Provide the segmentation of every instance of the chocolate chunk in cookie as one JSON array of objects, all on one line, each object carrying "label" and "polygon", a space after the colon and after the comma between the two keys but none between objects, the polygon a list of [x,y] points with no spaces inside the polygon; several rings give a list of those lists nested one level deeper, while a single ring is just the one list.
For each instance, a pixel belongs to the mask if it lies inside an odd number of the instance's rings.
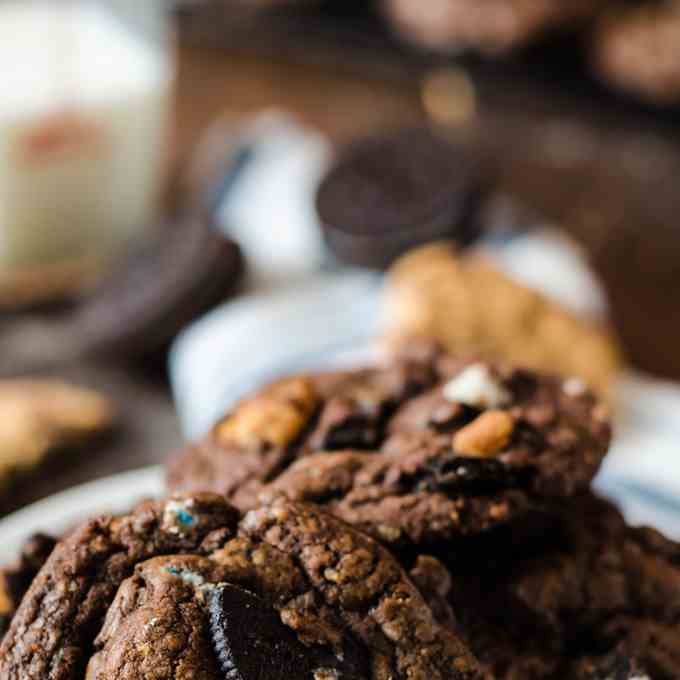
[{"label": "chocolate chunk in cookie", "polygon": [[423,361],[407,360],[397,362],[388,370],[369,369],[352,372],[321,375],[315,378],[317,390],[322,400],[318,420],[305,443],[305,452],[351,449],[371,450],[378,447],[385,436],[385,428],[389,418],[400,404],[434,383],[436,375],[432,367]]}]

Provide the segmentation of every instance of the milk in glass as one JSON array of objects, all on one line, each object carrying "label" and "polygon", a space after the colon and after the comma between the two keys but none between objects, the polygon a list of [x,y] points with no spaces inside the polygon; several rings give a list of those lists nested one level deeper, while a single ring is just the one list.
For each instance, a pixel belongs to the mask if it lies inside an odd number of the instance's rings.
[{"label": "milk in glass", "polygon": [[47,2],[43,0],[11,0],[0,3],[0,267],[5,269],[73,261],[102,259],[111,255],[154,218],[164,162],[168,107],[172,80],[172,65],[164,50],[131,29],[104,5],[94,2]]}]

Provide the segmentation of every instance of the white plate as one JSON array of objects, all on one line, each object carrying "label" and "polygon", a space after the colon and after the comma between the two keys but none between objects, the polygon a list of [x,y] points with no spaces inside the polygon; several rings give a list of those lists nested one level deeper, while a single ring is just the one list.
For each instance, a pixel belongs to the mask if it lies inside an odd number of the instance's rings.
[{"label": "white plate", "polygon": [[18,554],[25,539],[33,533],[42,532],[58,535],[90,517],[99,514],[124,512],[141,499],[162,495],[164,483],[163,467],[154,466],[105,478],[78,486],[47,498],[23,509],[0,521],[0,535],[2,542],[0,549],[0,564],[10,563]]}]

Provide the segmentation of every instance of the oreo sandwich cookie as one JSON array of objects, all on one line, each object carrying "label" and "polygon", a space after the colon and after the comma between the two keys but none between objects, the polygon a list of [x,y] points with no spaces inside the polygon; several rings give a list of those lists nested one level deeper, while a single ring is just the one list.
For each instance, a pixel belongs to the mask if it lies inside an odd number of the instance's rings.
[{"label": "oreo sandwich cookie", "polygon": [[388,135],[363,139],[352,144],[344,151],[322,182],[318,190],[316,204],[326,241],[333,253],[344,263],[383,269],[410,248],[434,240],[451,240],[462,246],[468,245],[479,236],[481,229],[479,214],[486,183],[480,162],[461,148],[427,127],[397,131]]},{"label": "oreo sandwich cookie", "polygon": [[239,282],[244,269],[240,249],[234,241],[197,218],[187,218],[174,221],[166,226],[158,240],[133,255],[124,266],[110,276],[82,303],[73,320],[87,351],[96,354],[104,354],[119,358],[147,358],[165,350],[177,333],[195,318],[227,298]]}]

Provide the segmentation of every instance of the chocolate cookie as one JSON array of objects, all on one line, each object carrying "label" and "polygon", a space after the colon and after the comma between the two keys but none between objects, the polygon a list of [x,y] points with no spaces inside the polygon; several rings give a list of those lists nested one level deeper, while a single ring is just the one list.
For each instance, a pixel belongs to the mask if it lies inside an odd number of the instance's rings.
[{"label": "chocolate cookie", "polygon": [[305,680],[483,679],[483,671],[454,633],[436,622],[426,602],[389,553],[376,542],[311,506],[281,501],[241,516],[219,496],[201,494],[142,504],[128,516],[95,518],[60,543],[30,588],[0,648],[0,677],[7,680],[130,679],[254,680],[294,678]]},{"label": "chocolate cookie", "polygon": [[0,571],[0,638],[4,635],[14,614],[31,583],[49,557],[56,544],[56,540],[50,536],[43,534],[36,534],[28,539],[22,548],[21,554],[16,563]]},{"label": "chocolate cookie", "polygon": [[226,299],[240,281],[245,266],[239,247],[229,238],[198,218],[188,217],[168,224],[156,242],[137,252],[119,269],[111,274],[80,306],[72,321],[86,351],[121,358],[145,358],[162,351],[180,330],[195,318]]},{"label": "chocolate cookie", "polygon": [[335,165],[321,183],[317,196],[317,209],[329,247],[343,261],[355,265],[383,268],[410,248],[433,240],[448,239],[464,246],[476,239],[481,230],[479,210],[487,181],[478,161],[469,153],[427,127],[396,131],[391,134],[359,140],[344,150]]},{"label": "chocolate cookie", "polygon": [[680,4],[675,1],[656,2],[648,0],[630,7],[623,3],[606,14],[595,33],[594,46],[594,66],[597,73],[606,81],[615,87],[663,105],[675,104],[680,98]]},{"label": "chocolate cookie", "polygon": [[411,42],[431,50],[450,52],[473,51],[493,55],[503,54],[522,47],[534,41],[548,31],[590,18],[604,5],[606,0],[514,0],[431,0],[425,3],[414,0],[382,0],[387,15],[397,32]]},{"label": "chocolate cookie", "polygon": [[523,518],[560,500],[586,491],[607,449],[611,431],[604,410],[579,379],[567,379],[470,361],[459,361],[436,353],[400,361],[382,368],[288,379],[272,386],[237,406],[205,439],[169,463],[168,484],[173,490],[210,490],[222,493],[243,510],[253,506],[258,496],[270,500],[279,495],[322,504],[338,516],[384,541],[396,544],[434,544],[476,534]]},{"label": "chocolate cookie", "polygon": [[650,529],[628,528],[620,514],[610,503],[586,495],[566,504],[558,522],[530,554],[516,559],[512,565],[498,556],[513,546],[512,542],[492,544],[486,553],[452,555],[449,565],[453,575],[449,600],[456,617],[456,628],[496,678],[542,678],[565,677],[585,678],[636,677],[633,670],[644,668],[651,679],[664,680],[680,677],[680,631],[677,625],[680,613],[680,547]]}]

